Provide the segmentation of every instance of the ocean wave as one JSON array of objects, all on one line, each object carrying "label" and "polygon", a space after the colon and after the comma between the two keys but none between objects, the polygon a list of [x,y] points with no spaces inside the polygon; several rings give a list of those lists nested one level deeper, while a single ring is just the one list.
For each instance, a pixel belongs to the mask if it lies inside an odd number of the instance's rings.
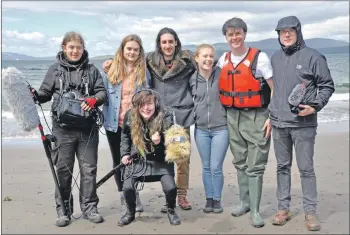
[{"label": "ocean wave", "polygon": [[350,84],[348,83],[335,83],[335,87],[342,88],[349,88],[350,86]]},{"label": "ocean wave", "polygon": [[[2,118],[8,119],[12,119],[14,118],[14,114],[12,112],[8,111],[2,110],[1,114]],[[45,111],[44,109],[44,112],[42,112],[38,110],[38,113],[39,117],[43,117],[45,114],[45,118],[49,118],[51,115],[51,111],[47,110]]]}]

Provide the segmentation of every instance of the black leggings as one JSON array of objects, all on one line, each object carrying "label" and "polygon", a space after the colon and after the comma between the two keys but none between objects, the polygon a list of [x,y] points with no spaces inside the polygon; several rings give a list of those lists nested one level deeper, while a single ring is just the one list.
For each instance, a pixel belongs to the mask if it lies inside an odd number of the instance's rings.
[{"label": "black leggings", "polygon": [[[117,132],[113,132],[106,130],[106,134],[107,138],[109,144],[112,157],[113,161],[113,168],[120,164],[121,160],[120,152],[121,132],[121,127],[118,127],[118,128]],[[119,192],[122,192],[123,183],[121,180],[121,172],[119,167],[116,171],[114,176],[117,187]]]},{"label": "black leggings", "polygon": [[138,182],[142,181],[147,182],[161,182],[162,188],[165,195],[168,208],[174,209],[176,202],[177,190],[175,182],[174,175],[161,175],[157,176],[149,176],[134,178],[131,177],[126,179],[124,182],[123,189],[125,199],[127,204],[129,208],[135,208],[136,204],[135,187],[135,183]]}]

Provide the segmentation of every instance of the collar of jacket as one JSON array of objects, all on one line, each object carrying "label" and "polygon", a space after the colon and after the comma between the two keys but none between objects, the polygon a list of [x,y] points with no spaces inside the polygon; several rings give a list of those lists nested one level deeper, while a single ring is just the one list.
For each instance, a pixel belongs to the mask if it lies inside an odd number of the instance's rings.
[{"label": "collar of jacket", "polygon": [[163,59],[160,60],[160,62],[159,66],[154,66],[152,62],[153,58],[154,52],[150,53],[148,57],[149,57],[148,65],[161,79],[165,80],[174,77],[185,69],[187,64],[190,63],[194,64],[193,63],[193,58],[191,54],[187,51],[183,50],[180,54],[175,57],[172,63],[172,67],[169,69],[167,65],[165,63]]}]

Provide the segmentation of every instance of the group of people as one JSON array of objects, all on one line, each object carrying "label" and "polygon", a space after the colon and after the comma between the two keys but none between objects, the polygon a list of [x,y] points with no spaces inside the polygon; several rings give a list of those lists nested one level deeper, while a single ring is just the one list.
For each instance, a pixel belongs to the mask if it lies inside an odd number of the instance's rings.
[{"label": "group of people", "polygon": [[[80,191],[80,206],[84,217],[95,224],[104,221],[97,209],[99,199],[96,192],[96,178],[99,136],[98,127],[93,123],[85,128],[68,128],[60,124],[63,120],[56,117],[64,92],[80,93],[81,108],[87,112],[103,105],[104,126],[113,160],[113,166],[124,165],[117,169],[114,177],[120,196],[120,202],[125,211],[118,222],[118,226],[125,226],[135,220],[135,213],[143,210],[138,188],[145,182],[161,182],[166,202],[161,211],[167,214],[171,225],[178,225],[182,222],[175,210],[177,204],[182,210],[190,210],[192,206],[188,199],[190,160],[178,165],[165,161],[166,146],[165,141],[166,130],[175,124],[185,127],[190,136],[190,126],[195,125],[194,137],[202,163],[202,177],[206,200],[203,212],[223,213],[223,207],[221,201],[224,182],[223,163],[229,146],[234,158],[233,163],[237,171],[240,203],[232,208],[232,216],[242,216],[250,211],[252,226],[261,228],[265,224],[259,210],[263,186],[263,177],[268,159],[272,132],[275,154],[277,161],[277,191],[278,209],[272,224],[283,225],[291,219],[290,202],[292,151],[294,146],[301,179],[306,228],[313,231],[320,230],[320,224],[316,217],[317,191],[313,160],[317,123],[317,113],[326,105],[334,90],[334,85],[325,56],[305,45],[299,20],[294,15],[279,19],[276,29],[281,49],[275,52],[271,58],[257,48],[250,48],[245,45],[248,28],[245,22],[239,18],[228,19],[221,29],[231,50],[223,54],[216,63],[214,47],[209,44],[199,45],[194,53],[182,49],[180,39],[174,30],[166,27],[160,30],[156,39],[156,50],[145,55],[140,36],[128,35],[122,41],[113,58],[103,63],[104,77],[89,60],[82,36],[75,32],[66,33],[62,43],[62,51],[57,54],[57,62],[50,67],[40,88],[37,92],[37,100],[42,103],[53,99],[52,109],[53,119],[53,132],[57,139],[59,157],[55,165],[64,205],[60,204],[59,195],[56,189],[57,226],[61,227],[69,225],[73,212],[71,192],[72,174],[76,153],[81,174]],[[290,102],[299,98],[300,103]]]}]

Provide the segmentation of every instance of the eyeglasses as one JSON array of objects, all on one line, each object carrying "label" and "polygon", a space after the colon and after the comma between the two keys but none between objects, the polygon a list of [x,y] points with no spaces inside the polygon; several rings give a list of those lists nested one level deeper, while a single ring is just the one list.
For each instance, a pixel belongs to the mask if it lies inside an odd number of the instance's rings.
[{"label": "eyeglasses", "polygon": [[296,34],[296,30],[292,28],[286,28],[288,29],[283,29],[279,31],[280,35],[286,35],[288,33],[290,35],[295,35]]}]

